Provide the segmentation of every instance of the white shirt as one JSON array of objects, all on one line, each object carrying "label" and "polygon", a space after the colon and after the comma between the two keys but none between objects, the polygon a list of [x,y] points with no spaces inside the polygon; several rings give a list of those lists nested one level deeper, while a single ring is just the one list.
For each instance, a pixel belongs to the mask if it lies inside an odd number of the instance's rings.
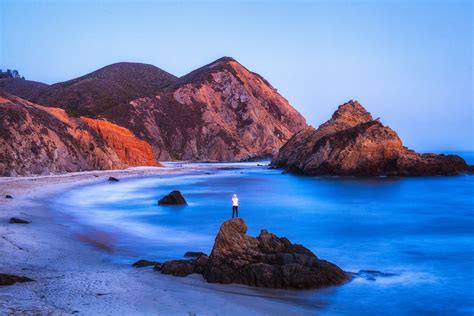
[{"label": "white shirt", "polygon": [[232,200],[232,206],[238,206],[238,198],[237,197],[233,197]]}]

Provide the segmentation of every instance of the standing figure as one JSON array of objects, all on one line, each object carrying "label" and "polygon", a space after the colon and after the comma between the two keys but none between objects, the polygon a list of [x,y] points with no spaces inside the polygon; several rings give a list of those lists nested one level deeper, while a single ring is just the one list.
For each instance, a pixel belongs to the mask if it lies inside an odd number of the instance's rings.
[{"label": "standing figure", "polygon": [[234,218],[234,216],[238,218],[238,198],[236,194],[234,192],[232,199],[232,218]]}]

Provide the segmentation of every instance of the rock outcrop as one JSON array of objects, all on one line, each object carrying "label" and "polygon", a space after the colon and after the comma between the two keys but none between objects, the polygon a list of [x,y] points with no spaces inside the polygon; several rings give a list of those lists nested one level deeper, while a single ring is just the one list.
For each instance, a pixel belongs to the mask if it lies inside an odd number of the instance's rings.
[{"label": "rock outcrop", "polygon": [[[143,165],[150,165],[157,166],[158,162],[154,158],[151,146],[136,138],[130,132],[126,134],[122,128],[98,121],[94,123],[87,119],[75,118],[68,115],[63,109],[41,106],[11,95],[0,92],[0,156],[0,176],[9,176],[60,173],[89,170],[120,169],[130,166]],[[106,128],[97,128],[104,125]],[[132,158],[129,153],[135,154]]]},{"label": "rock outcrop", "polygon": [[216,237],[214,246],[210,256],[200,255],[197,259],[185,260],[175,260],[164,263],[161,269],[162,273],[178,276],[184,276],[194,273],[201,273],[206,280],[211,283],[221,283],[225,284],[234,283],[260,287],[275,288],[316,288],[339,285],[351,278],[348,274],[332,263],[318,258],[309,250],[302,245],[292,244],[287,238],[281,238],[263,229],[258,237],[251,237],[246,235],[247,227],[242,219],[232,219],[223,223]]},{"label": "rock outcrop", "polygon": [[159,206],[160,205],[187,205],[187,203],[180,191],[174,190],[167,195],[158,201]]},{"label": "rock outcrop", "polygon": [[154,157],[153,151],[150,145],[146,142],[135,137],[128,129],[106,121],[92,119],[84,117],[81,117],[82,122],[83,121],[97,132],[100,137],[105,141],[107,146],[115,152],[122,162],[129,166],[161,166]]},{"label": "rock outcrop", "polygon": [[468,166],[461,157],[454,155],[430,154],[419,154],[403,146],[402,142],[395,131],[381,123],[379,119],[375,119],[356,101],[350,101],[338,107],[332,118],[317,128],[307,127],[294,135],[279,151],[272,161],[271,165],[276,168],[283,168],[288,171],[301,174],[314,175],[376,176],[382,175],[393,176],[418,176],[441,175],[453,175],[463,172],[472,171],[472,166]]}]

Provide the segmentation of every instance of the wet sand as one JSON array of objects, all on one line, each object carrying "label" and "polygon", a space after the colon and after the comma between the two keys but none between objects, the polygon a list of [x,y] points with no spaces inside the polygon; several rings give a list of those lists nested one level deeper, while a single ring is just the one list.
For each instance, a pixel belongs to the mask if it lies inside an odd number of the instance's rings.
[{"label": "wet sand", "polygon": [[[36,281],[0,287],[0,314],[36,314],[133,315],[138,314],[171,315],[224,315],[237,314],[241,315],[264,314],[282,315],[301,314],[308,312],[304,305],[294,302],[290,291],[263,291],[237,285],[224,285],[208,284],[198,275],[182,278],[163,275],[148,268],[139,269],[112,263],[106,249],[89,245],[72,234],[66,225],[60,223],[48,206],[48,202],[56,195],[75,186],[107,181],[109,175],[119,178],[132,177],[142,177],[173,173],[186,174],[186,168],[132,168],[120,171],[101,171],[74,173],[65,175],[15,178],[0,178],[0,273],[6,273],[26,276]],[[16,217],[32,220],[31,224],[8,224],[10,217]],[[12,195],[14,199],[5,199],[6,194]]]}]

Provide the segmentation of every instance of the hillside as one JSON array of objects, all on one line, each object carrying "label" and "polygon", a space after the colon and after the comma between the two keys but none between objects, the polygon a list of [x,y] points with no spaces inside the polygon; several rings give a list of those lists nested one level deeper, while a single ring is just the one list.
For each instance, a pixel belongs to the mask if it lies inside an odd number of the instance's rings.
[{"label": "hillside", "polygon": [[113,108],[102,115],[107,119],[130,129],[140,138],[152,144],[158,160],[179,160],[222,161],[243,160],[271,156],[295,133],[306,126],[305,119],[262,77],[248,70],[232,58],[226,57],[215,61],[178,79],[171,85],[153,97],[145,97]]},{"label": "hillside", "polygon": [[65,109],[68,114],[77,117],[102,118],[131,130],[137,137],[151,144],[157,159],[163,160],[233,161],[267,157],[273,155],[293,134],[306,126],[305,119],[261,76],[250,71],[230,57],[223,57],[180,78],[174,76],[154,66],[134,63],[120,63],[107,66],[87,75],[65,82],[39,87],[37,92],[29,94],[22,89],[4,84],[4,90],[8,92],[16,91],[33,102],[48,106],[53,105]]},{"label": "hillside", "polygon": [[139,165],[158,166],[159,164],[155,159],[150,145],[134,137],[132,133],[123,128],[110,123],[83,118],[72,118],[62,109],[50,107],[44,107],[2,92],[0,96],[0,132],[2,136],[0,140],[0,176],[7,176],[45,174],[90,170],[117,169]]}]

